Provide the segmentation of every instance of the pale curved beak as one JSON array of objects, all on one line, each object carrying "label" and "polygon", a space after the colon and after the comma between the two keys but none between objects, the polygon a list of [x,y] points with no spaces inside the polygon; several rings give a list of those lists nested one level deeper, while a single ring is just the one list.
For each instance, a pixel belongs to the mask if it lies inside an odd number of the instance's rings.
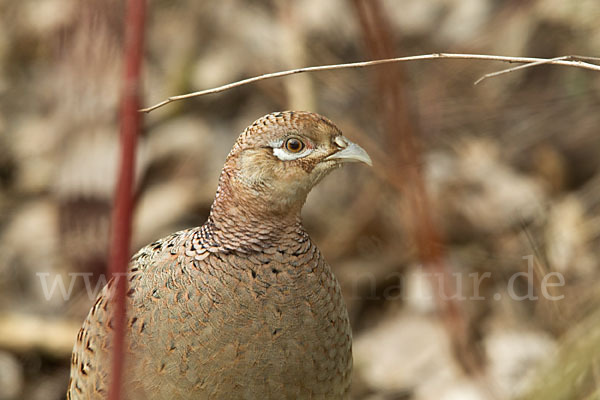
[{"label": "pale curved beak", "polygon": [[340,162],[362,162],[372,167],[372,161],[367,152],[363,148],[356,144],[344,138],[345,140],[346,147],[330,155],[323,160],[327,161],[332,160],[336,160]]}]

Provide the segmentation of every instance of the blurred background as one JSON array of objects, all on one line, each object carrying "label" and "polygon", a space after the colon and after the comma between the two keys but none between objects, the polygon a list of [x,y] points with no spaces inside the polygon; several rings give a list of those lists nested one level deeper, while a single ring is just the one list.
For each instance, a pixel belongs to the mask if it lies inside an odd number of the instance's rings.
[{"label": "blurred background", "polygon": [[[340,279],[354,329],[354,399],[600,399],[600,160],[600,73],[557,66],[539,66],[473,84],[482,75],[511,65],[471,60],[436,60],[293,76],[249,85],[218,94],[170,104],[147,115],[139,144],[133,250],[177,230],[202,224],[207,216],[223,161],[240,131],[265,113],[288,109],[314,110],[333,120],[349,138],[361,144],[373,158],[374,168],[353,165],[335,172],[313,191],[304,210],[305,225]],[[70,352],[77,330],[94,299],[87,294],[99,288],[106,268],[110,213],[117,170],[119,97],[123,35],[123,2],[115,0],[0,0],[0,399],[64,399],[67,384]],[[574,54],[596,56],[600,47],[600,2],[593,0],[380,0],[219,1],[159,0],[149,2],[144,73],[145,104],[150,105],[167,97],[283,69],[443,51],[540,57]]]}]

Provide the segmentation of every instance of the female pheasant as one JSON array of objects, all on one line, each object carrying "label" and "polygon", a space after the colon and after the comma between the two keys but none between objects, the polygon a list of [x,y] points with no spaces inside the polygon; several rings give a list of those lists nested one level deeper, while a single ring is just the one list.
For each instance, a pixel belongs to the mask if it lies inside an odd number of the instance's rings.
[{"label": "female pheasant", "polygon": [[[347,161],[359,161],[371,165],[371,160],[362,148],[346,139],[331,121],[314,113],[289,111],[270,114],[258,119],[241,134],[227,157],[207,222],[202,226],[175,233],[142,249],[131,259],[129,273],[127,348],[124,399],[342,399],[347,397],[352,371],[351,332],[347,312],[336,278],[301,224],[300,211],[310,190],[328,173]],[[105,399],[110,381],[111,301],[113,286],[110,282],[99,295],[80,331],[73,351],[68,399]]]}]

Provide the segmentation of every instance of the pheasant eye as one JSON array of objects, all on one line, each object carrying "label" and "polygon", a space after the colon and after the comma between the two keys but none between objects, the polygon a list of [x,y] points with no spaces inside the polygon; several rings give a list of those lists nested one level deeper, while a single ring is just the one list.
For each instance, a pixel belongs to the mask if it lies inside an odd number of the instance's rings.
[{"label": "pheasant eye", "polygon": [[303,142],[300,140],[296,138],[290,138],[286,140],[285,145],[285,149],[291,153],[298,153],[303,150],[305,146]]}]

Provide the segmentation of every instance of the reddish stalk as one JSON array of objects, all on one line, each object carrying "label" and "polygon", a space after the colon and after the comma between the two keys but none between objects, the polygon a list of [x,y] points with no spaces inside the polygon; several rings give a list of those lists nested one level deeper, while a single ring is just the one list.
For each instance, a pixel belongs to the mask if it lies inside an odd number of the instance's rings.
[{"label": "reddish stalk", "polygon": [[[410,105],[402,83],[406,81],[400,64],[383,64],[375,70],[379,90],[380,110],[386,132],[387,146],[398,151],[398,156],[391,158],[389,166],[394,169],[393,176],[400,180],[399,184],[409,203],[410,213],[406,215],[410,233],[414,239],[420,260],[431,275],[433,285],[437,288],[439,276],[442,284],[438,290],[444,293],[435,293],[441,316],[450,336],[455,356],[466,372],[473,372],[480,364],[477,355],[469,342],[470,335],[469,324],[459,304],[453,297],[456,293],[451,274],[445,261],[442,244],[442,236],[435,226],[421,169],[422,157],[418,139],[419,131],[410,111]],[[353,0],[371,59],[390,58],[395,53],[392,32],[379,0]]]},{"label": "reddish stalk", "polygon": [[141,118],[142,114],[137,111],[141,105],[140,94],[141,88],[140,80],[143,55],[143,43],[146,5],[145,0],[128,0],[125,23],[124,72],[122,86],[120,114],[120,133],[121,147],[119,176],[115,196],[112,218],[112,234],[110,251],[109,268],[115,283],[115,295],[113,299],[113,343],[112,378],[108,399],[113,400],[120,400],[122,396],[125,337],[127,280],[125,276],[130,256],[134,179],[137,137],[141,124]]}]

